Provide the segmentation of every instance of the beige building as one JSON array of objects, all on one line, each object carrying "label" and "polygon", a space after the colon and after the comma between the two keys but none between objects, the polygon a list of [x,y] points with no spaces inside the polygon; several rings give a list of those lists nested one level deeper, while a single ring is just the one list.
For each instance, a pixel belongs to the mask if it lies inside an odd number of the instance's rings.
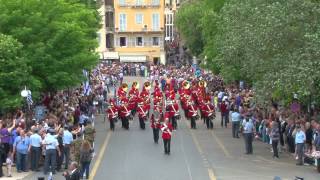
[{"label": "beige building", "polygon": [[165,64],[166,62],[164,49],[165,29],[165,0],[105,0],[103,5],[99,10],[102,17],[102,27],[98,33],[99,43],[99,47],[96,51],[100,53],[100,58],[106,60],[114,60],[122,62],[146,62],[156,64]]}]

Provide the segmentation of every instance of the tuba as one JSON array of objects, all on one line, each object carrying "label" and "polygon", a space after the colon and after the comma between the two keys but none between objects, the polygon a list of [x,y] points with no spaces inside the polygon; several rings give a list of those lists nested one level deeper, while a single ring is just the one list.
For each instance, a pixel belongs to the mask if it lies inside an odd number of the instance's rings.
[{"label": "tuba", "polygon": [[201,87],[205,87],[203,88],[207,87],[207,82],[205,80],[201,80],[199,83],[200,88]]},{"label": "tuba", "polygon": [[189,89],[190,87],[190,83],[188,81],[184,81],[183,84],[184,89]]},{"label": "tuba", "polygon": [[134,81],[132,85],[133,88],[138,89],[139,89],[139,83],[136,81]]},{"label": "tuba", "polygon": [[126,93],[128,89],[128,84],[124,83],[121,85],[121,87]]},{"label": "tuba", "polygon": [[144,83],[144,87],[146,90],[150,90],[151,88],[151,83],[148,81]]}]

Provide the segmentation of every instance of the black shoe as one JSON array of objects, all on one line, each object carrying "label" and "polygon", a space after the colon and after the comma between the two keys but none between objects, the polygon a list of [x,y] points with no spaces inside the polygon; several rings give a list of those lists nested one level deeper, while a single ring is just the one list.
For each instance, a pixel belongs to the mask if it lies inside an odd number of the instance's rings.
[{"label": "black shoe", "polygon": [[300,163],[296,163],[297,166],[302,166],[304,164]]}]

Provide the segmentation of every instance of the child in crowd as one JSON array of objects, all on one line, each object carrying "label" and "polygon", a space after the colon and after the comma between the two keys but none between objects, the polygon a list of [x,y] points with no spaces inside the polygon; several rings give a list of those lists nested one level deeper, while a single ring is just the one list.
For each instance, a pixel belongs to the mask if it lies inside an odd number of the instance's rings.
[{"label": "child in crowd", "polygon": [[13,159],[12,154],[12,153],[11,150],[8,154],[7,158],[6,159],[7,173],[7,177],[12,177],[12,168],[13,162],[12,157]]}]

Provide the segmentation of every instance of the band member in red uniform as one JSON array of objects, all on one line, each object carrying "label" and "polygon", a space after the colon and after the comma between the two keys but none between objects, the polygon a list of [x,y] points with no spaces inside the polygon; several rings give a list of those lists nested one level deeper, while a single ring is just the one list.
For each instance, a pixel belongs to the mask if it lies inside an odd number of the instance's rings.
[{"label": "band member in red uniform", "polygon": [[166,108],[169,114],[170,121],[172,124],[174,130],[178,129],[177,128],[177,121],[180,117],[179,111],[179,107],[177,103],[174,99],[174,97],[171,97],[171,100],[167,102],[170,102],[168,103]]},{"label": "band member in red uniform", "polygon": [[207,97],[204,102],[204,104],[202,104],[200,108],[205,120],[205,122],[207,126],[208,129],[213,129],[213,123],[212,121],[215,117],[215,111],[214,106],[210,101],[210,97]]},{"label": "band member in red uniform", "polygon": [[128,130],[129,130],[129,120],[131,115],[131,111],[128,106],[128,100],[126,99],[122,99],[121,104],[119,108],[119,115],[122,121],[122,127]]},{"label": "band member in red uniform", "polygon": [[191,129],[196,129],[196,121],[199,117],[198,115],[198,111],[197,107],[194,102],[194,100],[193,102],[192,100],[188,102],[188,116],[190,120],[191,118]]},{"label": "band member in red uniform", "polygon": [[153,135],[154,143],[158,144],[159,136],[159,132],[161,125],[162,113],[158,112],[160,111],[156,109],[153,112],[152,116],[151,114],[151,127],[153,130]]},{"label": "band member in red uniform", "polygon": [[133,116],[135,116],[137,105],[137,103],[139,95],[139,86],[138,82],[134,81],[136,82],[133,82],[132,87],[129,92],[129,107],[131,110],[132,117]]},{"label": "band member in red uniform", "polygon": [[172,128],[173,130],[171,123],[169,121],[169,116],[166,112],[165,117],[165,119],[163,124],[161,126],[162,136],[164,144],[164,153],[168,155],[170,155],[170,147],[172,132]]},{"label": "band member in red uniform", "polygon": [[140,98],[143,98],[144,102],[147,107],[148,113],[148,117],[149,115],[149,111],[151,106],[150,105],[151,101],[150,100],[150,90],[151,86],[150,82],[146,82],[145,81],[144,86],[140,94]]},{"label": "band member in red uniform", "polygon": [[112,101],[110,98],[110,105],[108,109],[107,108],[107,113],[110,124],[110,128],[113,132],[115,127],[115,125],[114,124],[118,117],[118,110],[113,99]]},{"label": "band member in red uniform", "polygon": [[127,94],[128,86],[126,83],[125,83],[121,84],[121,85],[118,90],[117,94],[119,99],[121,99],[126,98]]},{"label": "band member in red uniform", "polygon": [[141,97],[138,101],[138,105],[137,109],[139,120],[140,128],[144,130],[145,128],[145,122],[147,119],[147,107],[142,98]]}]

